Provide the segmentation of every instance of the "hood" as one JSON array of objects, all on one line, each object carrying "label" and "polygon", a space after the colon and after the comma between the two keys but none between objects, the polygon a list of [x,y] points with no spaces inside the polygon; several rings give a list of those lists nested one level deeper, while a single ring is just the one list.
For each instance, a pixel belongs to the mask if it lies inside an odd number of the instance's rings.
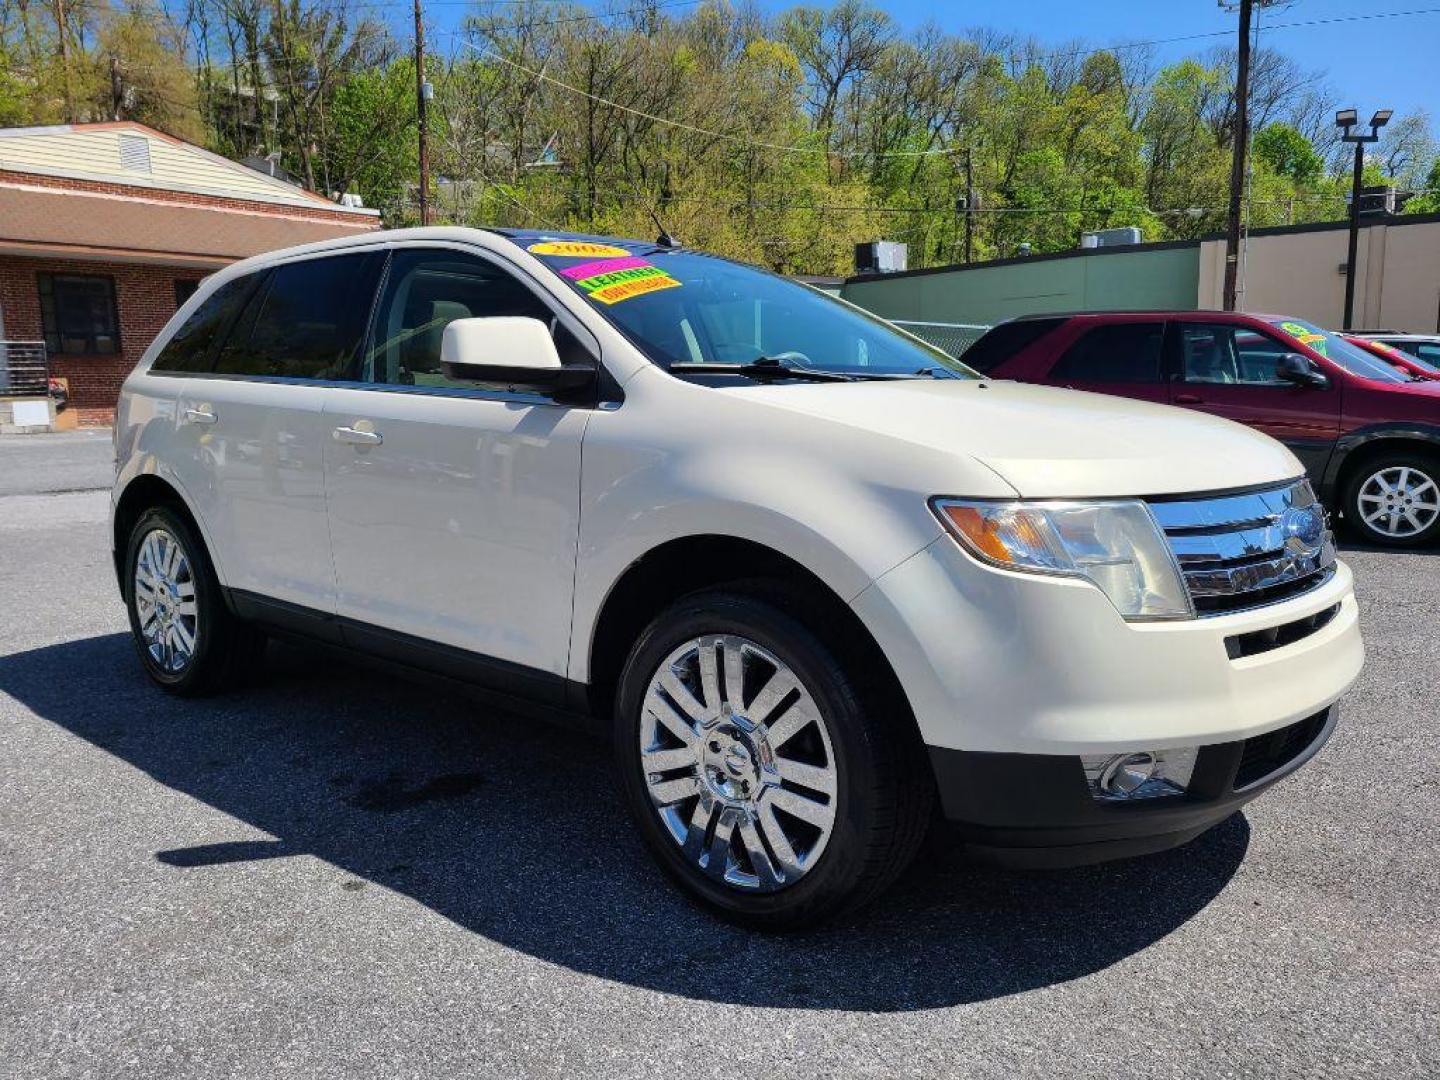
[{"label": "hood", "polygon": [[1242,425],[1187,410],[1105,395],[1009,382],[917,379],[860,383],[747,386],[720,390],[939,451],[966,455],[993,470],[1025,498],[1123,497],[1215,491],[1294,479],[1305,470],[1281,443]]}]

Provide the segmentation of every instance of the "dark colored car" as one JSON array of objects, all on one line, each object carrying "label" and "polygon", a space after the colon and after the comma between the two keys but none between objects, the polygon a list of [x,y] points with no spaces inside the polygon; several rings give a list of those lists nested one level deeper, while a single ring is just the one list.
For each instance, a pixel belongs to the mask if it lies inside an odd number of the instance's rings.
[{"label": "dark colored car", "polygon": [[1440,538],[1440,383],[1415,379],[1367,351],[1300,318],[1186,310],[1182,312],[1118,312],[1026,316],[993,327],[964,354],[964,363],[996,378],[1069,387],[1191,408],[1245,423],[1284,442],[1303,463],[1321,495],[1364,539],[1390,546],[1420,546]]}]

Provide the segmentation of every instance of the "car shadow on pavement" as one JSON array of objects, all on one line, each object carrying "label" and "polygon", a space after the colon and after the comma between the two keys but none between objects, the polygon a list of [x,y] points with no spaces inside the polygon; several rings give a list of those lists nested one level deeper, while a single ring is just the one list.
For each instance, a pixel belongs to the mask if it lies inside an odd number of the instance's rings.
[{"label": "car shadow on pavement", "polygon": [[0,688],[36,713],[173,788],[273,836],[158,851],[155,857],[179,874],[242,873],[256,860],[308,854],[341,868],[335,888],[354,892],[377,885],[406,895],[476,934],[571,970],[677,995],[736,1004],[816,1009],[911,1010],[982,1000],[1075,979],[1123,960],[1180,927],[1223,889],[1246,853],[1250,828],[1239,814],[1178,851],[1087,869],[1045,873],[1006,872],[972,865],[943,844],[931,844],[908,875],[874,906],[817,930],[775,938],[713,920],[668,887],[644,850],[615,794],[606,746],[589,736],[483,709],[463,695],[379,675],[297,646],[272,646],[264,673],[247,690],[206,700],[175,700],[146,683],[126,635],[115,633],[0,657]]}]

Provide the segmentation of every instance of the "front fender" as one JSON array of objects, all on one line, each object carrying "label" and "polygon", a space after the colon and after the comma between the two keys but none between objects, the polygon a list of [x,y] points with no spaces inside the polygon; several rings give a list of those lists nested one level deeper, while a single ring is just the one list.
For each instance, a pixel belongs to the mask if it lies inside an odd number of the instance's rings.
[{"label": "front fender", "polygon": [[934,541],[943,531],[928,506],[928,495],[962,490],[978,497],[1014,498],[1014,490],[993,472],[972,460],[747,398],[743,400],[652,371],[629,381],[625,405],[616,411],[596,413],[586,431],[583,454],[580,526],[569,669],[570,679],[588,682],[590,647],[596,623],[613,586],[633,563],[665,544],[690,537],[715,536],[747,541],[777,552],[805,566],[847,604],[877,578]]}]

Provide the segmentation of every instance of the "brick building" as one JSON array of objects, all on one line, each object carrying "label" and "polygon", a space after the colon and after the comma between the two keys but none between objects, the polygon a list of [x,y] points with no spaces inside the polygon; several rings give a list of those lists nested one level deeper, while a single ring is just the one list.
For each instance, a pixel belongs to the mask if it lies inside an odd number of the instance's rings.
[{"label": "brick building", "polygon": [[380,225],[378,211],[344,206],[134,122],[118,122],[0,130],[0,342],[45,342],[51,376],[67,381],[70,404],[82,424],[109,423],[121,383],[158,332],[204,276],[237,259],[286,246],[376,229]]}]

